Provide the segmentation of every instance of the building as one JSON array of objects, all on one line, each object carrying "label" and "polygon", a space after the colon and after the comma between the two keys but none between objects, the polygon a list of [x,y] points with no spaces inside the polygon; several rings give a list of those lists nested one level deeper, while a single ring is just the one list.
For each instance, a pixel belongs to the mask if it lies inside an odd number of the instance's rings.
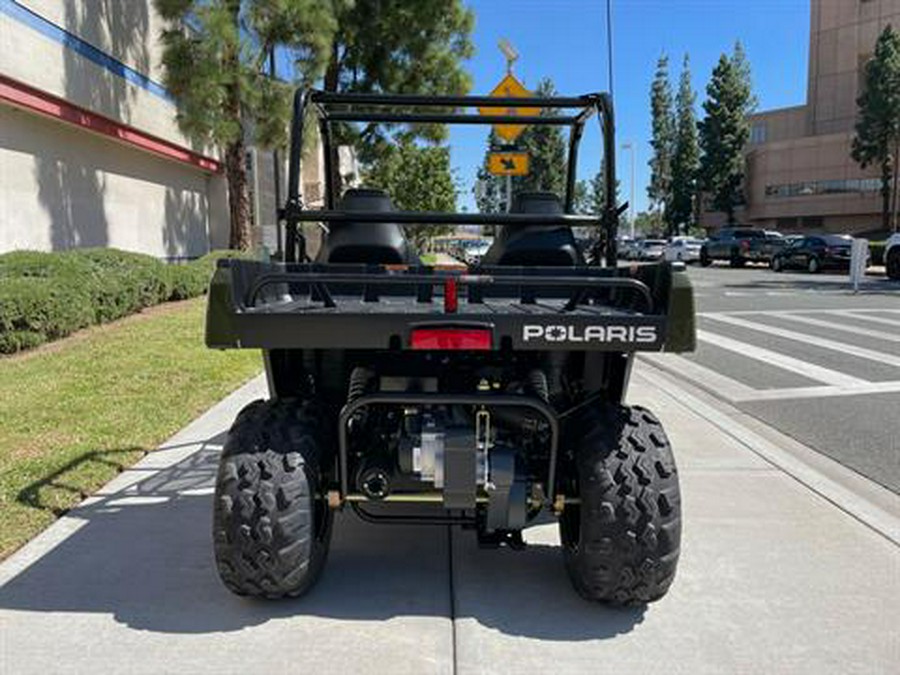
[{"label": "building", "polygon": [[[196,146],[180,132],[175,119],[175,102],[162,85],[162,48],[157,39],[163,26],[150,0],[103,2],[95,0],[0,0],[0,253],[15,249],[57,250],[89,246],[107,246],[142,252],[166,259],[192,258],[228,245],[229,223],[226,184],[220,159],[215,150]],[[258,240],[272,242],[276,211],[272,194],[274,172],[270,153],[251,151],[248,155]],[[320,159],[303,163],[303,193],[321,193],[322,168]]]},{"label": "building", "polygon": [[[880,182],[877,166],[862,171],[850,156],[857,107],[856,103],[864,65],[873,52],[878,37],[888,23],[900,30],[900,0],[812,0],[807,100],[805,105],[761,112],[750,117],[751,131],[747,157],[745,194],[747,203],[736,215],[739,222],[789,232],[814,231],[872,233],[882,230]],[[714,228],[724,222],[724,214],[704,212],[701,225]]]}]

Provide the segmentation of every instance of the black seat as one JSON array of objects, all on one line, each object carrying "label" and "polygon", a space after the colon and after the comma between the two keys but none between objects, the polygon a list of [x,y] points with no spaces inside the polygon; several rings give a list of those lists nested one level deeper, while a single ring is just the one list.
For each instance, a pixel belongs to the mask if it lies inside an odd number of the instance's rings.
[{"label": "black seat", "polygon": [[[351,222],[331,222],[328,231],[323,240],[316,262],[370,264],[402,264],[419,265],[419,259],[410,246],[400,225],[393,223],[369,223]],[[348,211],[389,212],[394,211],[390,198],[384,190],[356,188],[345,191],[338,210]]]},{"label": "black seat", "polygon": [[[571,266],[584,264],[584,259],[577,245],[571,228],[567,226],[539,225],[516,226],[500,226],[493,243],[481,261],[482,265],[539,266]],[[564,212],[561,202],[555,194],[548,192],[529,192],[516,195],[511,212],[533,214],[560,214]]]}]

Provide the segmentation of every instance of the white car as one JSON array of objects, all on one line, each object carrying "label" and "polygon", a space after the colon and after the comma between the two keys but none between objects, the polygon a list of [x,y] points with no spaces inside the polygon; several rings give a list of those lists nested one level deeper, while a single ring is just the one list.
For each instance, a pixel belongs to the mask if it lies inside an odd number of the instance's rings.
[{"label": "white car", "polygon": [[680,236],[672,239],[665,248],[664,257],[666,261],[679,261],[687,263],[692,262],[699,261],[703,241],[692,237]]},{"label": "white car", "polygon": [[486,254],[492,243],[492,240],[479,240],[465,248],[465,262],[469,265],[476,265],[480,263],[482,257]]},{"label": "white car", "polygon": [[636,258],[643,261],[657,261],[663,258],[665,249],[667,242],[662,239],[646,239],[639,242]]},{"label": "white car", "polygon": [[885,242],[884,255],[884,261],[887,277],[893,280],[900,280],[900,233],[895,233]]}]

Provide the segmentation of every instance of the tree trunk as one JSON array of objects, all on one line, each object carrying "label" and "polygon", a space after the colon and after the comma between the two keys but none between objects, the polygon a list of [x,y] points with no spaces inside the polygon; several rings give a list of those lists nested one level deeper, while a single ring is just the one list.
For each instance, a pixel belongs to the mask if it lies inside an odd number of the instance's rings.
[{"label": "tree trunk", "polygon": [[233,249],[244,250],[249,250],[252,245],[250,226],[250,206],[247,186],[248,182],[246,162],[246,148],[242,138],[226,146],[225,163],[226,178],[228,186],[229,212],[231,225],[229,246]]},{"label": "tree trunk", "polygon": [[892,197],[891,220],[891,231],[895,233],[900,231],[900,200],[900,137],[896,140],[892,166],[893,182]]},{"label": "tree trunk", "polygon": [[[230,234],[229,245],[232,249],[247,250],[251,248],[250,217],[247,172],[245,160],[246,152],[242,114],[240,80],[241,62],[238,48],[232,48],[223,55],[223,69],[231,75],[231,80],[226,89],[225,112],[228,117],[236,122],[238,127],[235,139],[226,145],[225,166],[229,195]],[[240,32],[240,0],[229,0],[228,7],[235,30]]]}]

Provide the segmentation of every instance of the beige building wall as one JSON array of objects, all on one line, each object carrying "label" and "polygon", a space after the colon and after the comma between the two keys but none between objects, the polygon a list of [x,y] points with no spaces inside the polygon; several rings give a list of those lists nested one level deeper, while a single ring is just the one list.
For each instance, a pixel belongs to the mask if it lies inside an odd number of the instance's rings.
[{"label": "beige building wall", "polygon": [[[169,258],[195,257],[228,243],[228,215],[224,179],[215,173],[152,153],[77,126],[0,102],[0,252],[20,248],[47,250],[84,246],[112,246]],[[21,10],[29,11],[158,83],[162,80],[160,47],[157,39],[162,26],[149,0],[102,2],[98,0],[15,0],[15,15],[0,11],[0,75],[163,141],[210,156],[211,150],[194,147],[177,127],[174,102],[127,80],[79,53],[76,49],[34,27],[47,26]]]},{"label": "beige building wall", "polygon": [[[881,227],[881,203],[877,168],[871,167],[864,171],[850,158],[862,67],[873,51],[879,35],[889,23],[900,30],[900,0],[811,0],[810,49],[806,105],[761,112],[750,116],[751,134],[747,154],[745,193],[747,204],[737,214],[739,222],[788,231],[875,232]],[[723,214],[704,212],[701,223],[711,230],[725,223]]]}]

